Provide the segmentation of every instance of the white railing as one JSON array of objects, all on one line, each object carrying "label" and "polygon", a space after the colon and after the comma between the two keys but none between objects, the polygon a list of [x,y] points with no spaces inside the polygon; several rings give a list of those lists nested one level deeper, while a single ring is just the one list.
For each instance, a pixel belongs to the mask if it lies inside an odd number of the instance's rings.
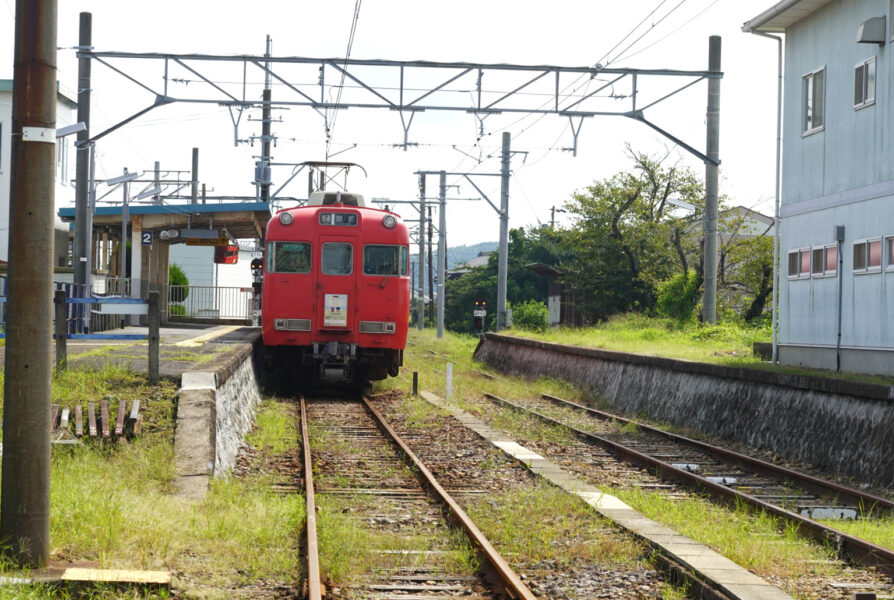
[{"label": "white railing", "polygon": [[183,317],[197,319],[252,319],[252,287],[183,286],[170,285],[168,294],[167,311],[167,317]]}]

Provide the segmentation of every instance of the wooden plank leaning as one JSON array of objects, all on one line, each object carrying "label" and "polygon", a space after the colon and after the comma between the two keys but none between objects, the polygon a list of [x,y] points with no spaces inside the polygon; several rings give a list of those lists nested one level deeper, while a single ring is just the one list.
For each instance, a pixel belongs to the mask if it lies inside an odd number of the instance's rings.
[{"label": "wooden plank leaning", "polygon": [[124,432],[124,424],[126,409],[126,402],[124,399],[120,399],[117,414],[115,429],[115,435],[120,438]]},{"label": "wooden plank leaning", "polygon": [[106,398],[100,401],[100,406],[102,438],[106,439],[110,438],[109,406],[109,402]]},{"label": "wooden plank leaning", "polygon": [[97,427],[95,411],[95,403],[91,402],[88,405],[88,428],[89,436],[93,437],[97,437]]},{"label": "wooden plank leaning", "polygon": [[79,438],[83,436],[83,413],[82,408],[80,404],[75,406],[75,435]]}]

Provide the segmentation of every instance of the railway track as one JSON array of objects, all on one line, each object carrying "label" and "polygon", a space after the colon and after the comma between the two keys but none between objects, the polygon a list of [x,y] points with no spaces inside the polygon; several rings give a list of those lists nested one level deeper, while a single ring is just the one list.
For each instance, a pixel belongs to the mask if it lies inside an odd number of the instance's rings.
[{"label": "railway track", "polygon": [[[532,593],[426,467],[388,425],[368,401],[318,400],[307,402],[302,398],[301,407],[307,511],[308,518],[306,534],[308,599],[317,600],[322,594],[316,533],[317,493],[344,500],[361,498],[369,500],[344,509],[357,526],[372,528],[383,546],[374,550],[385,565],[356,589],[331,590],[327,597],[361,597],[385,600],[422,600],[458,596],[474,600],[508,596],[522,600],[534,600]],[[447,520],[461,530],[478,554],[482,568],[475,574],[461,568],[451,558],[457,551],[456,537]],[[315,430],[321,437],[312,452],[310,442]],[[311,432],[310,424],[320,427]]]},{"label": "railway track", "polygon": [[[816,518],[864,518],[894,512],[894,504],[890,500],[808,475],[716,446],[667,432],[611,414],[545,394],[520,405],[490,394],[484,394],[489,400],[509,408],[530,413],[546,422],[571,429],[580,441],[590,446],[597,446],[626,462],[648,469],[663,480],[709,496],[718,501],[731,505],[744,504],[756,510],[763,510],[796,527],[800,534],[837,548],[841,558],[862,566],[874,566],[889,576],[894,576],[894,552],[818,522]],[[556,411],[556,407],[572,410],[579,414],[587,430],[545,414]]]}]

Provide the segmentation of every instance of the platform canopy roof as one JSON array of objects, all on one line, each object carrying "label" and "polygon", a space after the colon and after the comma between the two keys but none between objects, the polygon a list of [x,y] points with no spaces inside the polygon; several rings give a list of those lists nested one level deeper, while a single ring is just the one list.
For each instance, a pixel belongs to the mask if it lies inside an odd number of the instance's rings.
[{"label": "platform canopy roof", "polygon": [[[130,221],[136,216],[140,216],[142,231],[153,230],[213,229],[220,231],[226,230],[230,237],[237,239],[255,239],[263,237],[271,212],[271,204],[264,202],[232,202],[234,203],[144,205],[136,204],[128,206]],[[122,205],[97,207],[94,218],[94,228],[113,230],[121,228]],[[73,222],[75,215],[75,207],[59,209],[59,217],[65,222]]]}]

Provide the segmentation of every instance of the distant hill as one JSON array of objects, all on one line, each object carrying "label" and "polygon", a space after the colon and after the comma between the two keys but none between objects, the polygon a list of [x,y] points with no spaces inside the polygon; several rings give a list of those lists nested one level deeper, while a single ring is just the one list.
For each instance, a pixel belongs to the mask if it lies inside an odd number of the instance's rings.
[{"label": "distant hill", "polygon": [[[489,252],[498,249],[498,242],[483,242],[472,245],[464,245],[452,247],[448,247],[447,254],[448,270],[452,270],[458,265],[469,261],[475,258],[482,252]],[[418,254],[414,253],[411,256],[411,261],[416,262]],[[411,250],[418,249],[418,245],[411,244]],[[434,260],[437,261],[437,251],[435,248],[435,253]]]},{"label": "distant hill", "polygon": [[448,270],[454,269],[458,265],[466,262],[477,257],[482,252],[491,252],[498,248],[498,242],[484,242],[469,246],[465,245],[448,248],[447,254]]}]

